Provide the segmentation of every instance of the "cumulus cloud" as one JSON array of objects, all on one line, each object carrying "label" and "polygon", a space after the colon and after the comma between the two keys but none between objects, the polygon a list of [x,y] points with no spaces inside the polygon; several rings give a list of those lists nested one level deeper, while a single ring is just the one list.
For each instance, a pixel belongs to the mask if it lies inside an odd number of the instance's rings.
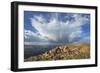
[{"label": "cumulus cloud", "polygon": [[[65,15],[65,21],[59,19],[61,18],[59,18],[60,14],[58,13],[53,13],[55,14],[51,14],[51,19],[50,17],[49,22],[46,22],[47,19],[42,15],[35,15],[31,18],[30,19],[32,27],[36,30],[38,31],[36,32],[34,32],[29,30],[25,30],[25,36],[26,42],[31,42],[29,41],[34,42],[42,42],[51,43],[49,42],[54,43],[67,43],[79,41],[82,36],[83,32],[82,27],[84,25],[88,25],[85,23],[89,23],[90,19],[89,21],[89,17],[85,16],[87,15],[83,16],[80,14],[71,14],[69,17],[67,13],[67,15]],[[70,17],[71,17],[69,21],[68,18]]]},{"label": "cumulus cloud", "polygon": [[25,42],[42,42],[47,41],[49,40],[38,33],[35,33],[29,30],[24,30],[24,34]]}]

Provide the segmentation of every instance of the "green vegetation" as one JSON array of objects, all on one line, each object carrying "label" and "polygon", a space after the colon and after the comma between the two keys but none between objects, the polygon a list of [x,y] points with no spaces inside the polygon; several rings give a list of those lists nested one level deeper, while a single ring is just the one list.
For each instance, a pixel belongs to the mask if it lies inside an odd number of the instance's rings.
[{"label": "green vegetation", "polygon": [[34,61],[45,61],[50,60],[48,61],[53,60],[66,60],[79,59],[86,59],[90,58],[90,45],[88,44],[81,44],[75,45],[76,44],[72,45],[68,45],[62,46],[58,46],[51,50],[40,55],[30,57],[24,60],[25,62]]}]

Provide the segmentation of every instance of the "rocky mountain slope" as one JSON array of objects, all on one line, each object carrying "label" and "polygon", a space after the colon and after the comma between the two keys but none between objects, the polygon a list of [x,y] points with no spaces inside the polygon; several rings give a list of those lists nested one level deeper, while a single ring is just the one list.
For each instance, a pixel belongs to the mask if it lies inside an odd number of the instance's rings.
[{"label": "rocky mountain slope", "polygon": [[25,62],[36,61],[45,61],[50,60],[48,61],[53,60],[66,60],[79,59],[86,59],[90,58],[90,45],[88,44],[74,44],[70,45],[58,46],[49,51],[44,53],[40,55],[34,56],[32,56],[24,60]]}]

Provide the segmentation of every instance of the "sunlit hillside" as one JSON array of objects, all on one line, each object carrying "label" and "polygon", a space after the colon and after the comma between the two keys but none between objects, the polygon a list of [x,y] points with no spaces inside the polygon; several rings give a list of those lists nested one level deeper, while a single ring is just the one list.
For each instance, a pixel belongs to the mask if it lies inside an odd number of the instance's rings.
[{"label": "sunlit hillside", "polygon": [[42,54],[36,56],[32,56],[24,60],[25,62],[34,61],[41,61],[54,60],[66,60],[79,59],[86,59],[90,58],[90,45],[88,44],[74,44],[72,45],[58,46],[49,51]]}]

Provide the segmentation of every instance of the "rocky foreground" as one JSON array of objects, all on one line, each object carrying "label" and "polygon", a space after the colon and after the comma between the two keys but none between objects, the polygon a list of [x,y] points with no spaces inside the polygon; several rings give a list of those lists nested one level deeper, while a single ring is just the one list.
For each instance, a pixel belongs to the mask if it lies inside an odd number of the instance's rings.
[{"label": "rocky foreground", "polygon": [[51,50],[40,55],[34,56],[32,56],[26,59],[24,59],[25,62],[36,61],[41,61],[54,60],[65,60],[78,59],[86,59],[90,58],[90,45],[88,44],[81,44],[75,45],[76,44],[72,45],[68,45],[62,46],[58,46]]}]

